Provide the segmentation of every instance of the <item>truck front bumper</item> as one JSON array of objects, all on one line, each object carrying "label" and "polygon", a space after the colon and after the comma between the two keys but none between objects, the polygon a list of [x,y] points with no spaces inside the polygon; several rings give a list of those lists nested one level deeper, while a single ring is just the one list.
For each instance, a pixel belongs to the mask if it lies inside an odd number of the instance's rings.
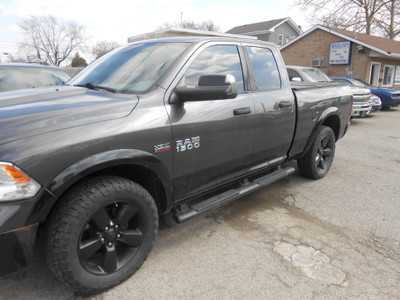
[{"label": "truck front bumper", "polygon": [[0,202],[0,276],[2,276],[20,270],[28,264],[32,257],[37,232],[40,222],[44,221],[52,205],[55,201],[54,196],[43,188],[35,197],[25,200],[5,202]]},{"label": "truck front bumper", "polygon": [[370,113],[372,109],[372,104],[369,100],[368,102],[354,102],[353,105],[353,112],[352,116],[356,116],[359,115],[364,116]]},{"label": "truck front bumper", "polygon": [[1,276],[17,271],[26,267],[28,263],[31,259],[33,254],[34,243],[36,236],[38,224],[22,227],[11,231],[0,234],[0,276]]}]

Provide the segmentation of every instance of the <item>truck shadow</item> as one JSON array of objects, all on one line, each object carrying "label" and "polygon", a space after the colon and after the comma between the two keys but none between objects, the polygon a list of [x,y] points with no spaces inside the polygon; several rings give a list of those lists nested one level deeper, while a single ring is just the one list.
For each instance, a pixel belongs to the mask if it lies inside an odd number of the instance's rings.
[{"label": "truck shadow", "polygon": [[77,299],[74,293],[55,278],[51,273],[44,261],[43,255],[39,251],[39,247],[36,247],[33,260],[31,265],[24,269],[10,275],[0,278],[0,294],[2,299]]}]

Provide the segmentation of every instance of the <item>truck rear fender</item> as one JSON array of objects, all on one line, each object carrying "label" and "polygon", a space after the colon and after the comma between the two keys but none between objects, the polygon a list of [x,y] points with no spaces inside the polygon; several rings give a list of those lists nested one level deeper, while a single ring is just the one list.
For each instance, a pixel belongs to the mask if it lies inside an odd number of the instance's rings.
[{"label": "truck rear fender", "polygon": [[166,168],[158,158],[151,154],[140,150],[124,149],[119,150],[114,150],[96,154],[77,162],[66,169],[62,172],[53,180],[48,189],[52,193],[59,199],[71,186],[86,178],[101,175],[114,175],[127,178],[143,186],[153,197],[157,205],[160,214],[164,214],[172,208],[172,186],[171,179]]},{"label": "truck rear fender", "polygon": [[310,148],[314,139],[315,134],[319,131],[318,130],[321,126],[325,126],[329,127],[334,131],[336,142],[339,138],[340,130],[340,124],[339,109],[336,107],[329,107],[321,114],[315,123],[312,131],[310,135],[305,148],[300,157],[302,157]]}]

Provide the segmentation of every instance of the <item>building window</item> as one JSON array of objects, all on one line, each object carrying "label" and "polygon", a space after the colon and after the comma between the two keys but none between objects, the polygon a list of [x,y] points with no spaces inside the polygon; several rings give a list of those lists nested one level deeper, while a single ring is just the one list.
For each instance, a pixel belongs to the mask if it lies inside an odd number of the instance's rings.
[{"label": "building window", "polygon": [[283,34],[279,34],[278,37],[278,46],[283,46],[284,42],[284,35]]},{"label": "building window", "polygon": [[393,86],[395,70],[395,66],[391,65],[385,65],[384,67],[383,84],[381,85],[386,86]]},{"label": "building window", "polygon": [[395,82],[393,82],[397,85],[400,85],[400,66],[398,66],[396,67]]}]

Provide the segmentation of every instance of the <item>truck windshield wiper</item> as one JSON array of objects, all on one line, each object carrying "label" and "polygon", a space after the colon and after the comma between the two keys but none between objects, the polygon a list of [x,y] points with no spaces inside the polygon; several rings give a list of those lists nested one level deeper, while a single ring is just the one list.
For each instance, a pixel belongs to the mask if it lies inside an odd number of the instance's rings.
[{"label": "truck windshield wiper", "polygon": [[112,88],[98,85],[94,85],[93,83],[88,83],[84,84],[78,84],[73,86],[81,87],[85,87],[89,89],[96,90],[101,89],[106,90],[115,93],[119,92],[117,91],[119,90]]}]

